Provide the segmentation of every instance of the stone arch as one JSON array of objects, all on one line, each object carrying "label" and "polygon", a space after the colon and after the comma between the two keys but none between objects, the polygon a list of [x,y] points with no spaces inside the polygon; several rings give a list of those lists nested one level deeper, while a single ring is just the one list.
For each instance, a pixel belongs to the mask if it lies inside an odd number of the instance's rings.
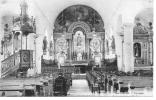
[{"label": "stone arch", "polygon": [[80,21],[76,22],[75,22],[70,25],[68,29],[69,34],[70,33],[74,33],[74,31],[75,29],[80,27],[80,28],[84,29],[84,33],[92,32],[91,31],[91,30],[89,26],[89,25],[84,22]]},{"label": "stone arch", "polygon": [[69,8],[69,7],[78,5],[85,6],[89,7],[93,9],[97,12],[98,12],[99,15],[101,15],[101,18],[104,22],[104,19],[102,15],[102,11],[101,13],[95,6],[92,5],[94,4],[86,3],[80,2],[82,3],[78,2],[79,3],[74,2],[71,4],[64,5],[64,7],[61,7],[59,11],[57,12],[60,12],[56,14],[54,19],[54,23],[55,22],[60,13],[65,9]]}]

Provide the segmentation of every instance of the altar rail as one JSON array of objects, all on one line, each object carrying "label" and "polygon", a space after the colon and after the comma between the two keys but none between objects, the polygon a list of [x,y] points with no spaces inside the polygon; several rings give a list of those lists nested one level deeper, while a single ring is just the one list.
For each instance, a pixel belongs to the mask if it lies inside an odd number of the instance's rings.
[{"label": "altar rail", "polygon": [[43,74],[47,74],[60,73],[75,73],[79,71],[81,69],[79,68],[75,68],[72,66],[61,66],[61,67],[59,70],[58,67],[54,66],[56,67],[48,66],[46,67],[42,67],[41,70],[42,75]]}]

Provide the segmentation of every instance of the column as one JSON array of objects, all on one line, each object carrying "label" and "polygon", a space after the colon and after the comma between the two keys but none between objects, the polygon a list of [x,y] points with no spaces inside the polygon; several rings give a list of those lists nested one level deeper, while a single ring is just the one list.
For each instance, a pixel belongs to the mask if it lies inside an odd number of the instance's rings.
[{"label": "column", "polygon": [[102,50],[101,53],[102,53],[101,62],[101,67],[104,67],[104,63],[105,55],[105,37],[103,33],[101,36],[101,41],[102,41],[100,45],[101,46],[100,50]]},{"label": "column", "polygon": [[152,60],[153,52],[152,54],[153,48],[152,43],[152,39],[153,38],[149,37],[148,44],[148,65],[151,66],[152,64]]},{"label": "column", "polygon": [[74,60],[76,59],[72,57],[75,57],[73,56],[73,52],[75,52],[74,49],[74,42],[72,38],[71,43],[71,56],[72,60]]},{"label": "column", "polygon": [[72,41],[73,40],[69,39],[69,42],[70,46],[69,44],[70,52],[70,60],[72,60]]},{"label": "column", "polygon": [[133,72],[134,70],[134,63],[133,48],[133,24],[131,23],[125,23],[124,26],[124,45],[123,43],[124,51],[124,57],[123,55],[124,59],[124,65],[125,63],[124,68],[125,66],[124,71],[127,72]]},{"label": "column", "polygon": [[88,48],[87,55],[88,61],[90,58],[90,40],[92,39],[87,39],[88,44]]},{"label": "column", "polygon": [[43,36],[39,36],[36,40],[36,66],[37,70],[36,68],[37,73],[41,73],[41,66],[42,68],[41,63],[41,56],[43,55],[42,44]]},{"label": "column", "polygon": [[103,36],[102,34],[102,42],[103,40],[102,44],[103,42],[102,47],[103,45],[102,49],[103,47],[102,52],[103,53],[102,58],[103,62],[105,58],[105,32]]},{"label": "column", "polygon": [[[89,45],[88,38],[86,38],[85,49],[85,51],[87,54],[88,55],[89,53]],[[88,58],[88,56],[87,56],[87,57],[86,61]]]},{"label": "column", "polygon": [[149,57],[150,60],[150,65],[153,66],[153,41],[150,41],[150,51],[149,49],[150,53],[149,52],[150,58]]},{"label": "column", "polygon": [[56,39],[54,39],[54,60],[56,60]]},{"label": "column", "polygon": [[88,47],[89,49],[88,40],[86,36],[85,43],[85,53],[88,53]]},{"label": "column", "polygon": [[70,45],[70,39],[67,39],[68,48],[67,51],[67,60],[70,60],[71,57],[70,56],[71,52],[70,54],[71,50]]},{"label": "column", "polygon": [[66,56],[67,59],[65,60],[69,60],[70,58],[70,51],[69,44],[70,46],[69,39],[66,39],[67,43],[67,58]]},{"label": "column", "polygon": [[[0,17],[0,33],[1,31],[0,38],[0,79],[1,77],[1,61],[3,60],[3,56],[1,55],[2,51],[1,46],[2,48],[1,41],[3,37],[3,30],[1,24],[2,26],[1,21],[2,21]],[[1,12],[0,11],[0,13],[1,13]]]}]

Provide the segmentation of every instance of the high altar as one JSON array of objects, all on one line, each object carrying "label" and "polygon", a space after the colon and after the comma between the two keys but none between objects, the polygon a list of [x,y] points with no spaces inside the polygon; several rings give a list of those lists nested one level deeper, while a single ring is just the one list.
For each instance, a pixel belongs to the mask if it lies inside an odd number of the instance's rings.
[{"label": "high altar", "polygon": [[97,32],[96,33],[95,28],[91,29],[88,24],[82,21],[76,21],[71,24],[68,29],[64,28],[62,33],[54,33],[54,54],[55,60],[57,60],[59,64],[63,65],[62,66],[66,64],[66,62],[70,62],[70,64],[74,64],[75,62],[78,64],[82,64],[82,61],[87,63],[90,61],[95,61],[95,64],[101,66],[101,62],[104,58],[104,49],[105,33],[103,32]]}]

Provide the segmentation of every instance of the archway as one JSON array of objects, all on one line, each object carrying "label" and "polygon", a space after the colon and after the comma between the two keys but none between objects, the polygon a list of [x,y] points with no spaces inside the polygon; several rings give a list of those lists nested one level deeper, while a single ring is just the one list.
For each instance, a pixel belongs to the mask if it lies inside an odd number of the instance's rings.
[{"label": "archway", "polygon": [[74,6],[70,6],[62,11],[57,17],[54,24],[54,33],[63,32],[63,28],[69,29],[67,28],[74,22],[78,21],[82,21],[89,25],[89,26],[91,29],[91,31],[93,27],[95,27],[95,31],[102,32],[104,31],[104,23],[101,17],[96,10],[88,6],[84,5],[72,5]]},{"label": "archway", "polygon": [[[67,62],[74,66],[86,66],[91,62],[89,61],[94,61],[95,63],[95,65],[99,65],[101,68],[101,63],[104,58],[104,44],[105,36],[104,23],[101,17],[98,13],[98,12],[93,9],[93,8],[83,5],[73,5],[63,10],[58,16],[55,21],[54,26],[54,31],[53,29],[54,35],[54,43],[55,59],[59,61],[61,55],[64,60],[62,66],[65,66]],[[60,37],[62,41],[67,41],[63,43],[65,44],[64,45],[58,46],[58,45],[57,41],[60,40]],[[67,45],[67,48],[63,47],[63,46]],[[62,55],[63,53],[64,57]],[[93,45],[96,44],[98,45]]]}]

